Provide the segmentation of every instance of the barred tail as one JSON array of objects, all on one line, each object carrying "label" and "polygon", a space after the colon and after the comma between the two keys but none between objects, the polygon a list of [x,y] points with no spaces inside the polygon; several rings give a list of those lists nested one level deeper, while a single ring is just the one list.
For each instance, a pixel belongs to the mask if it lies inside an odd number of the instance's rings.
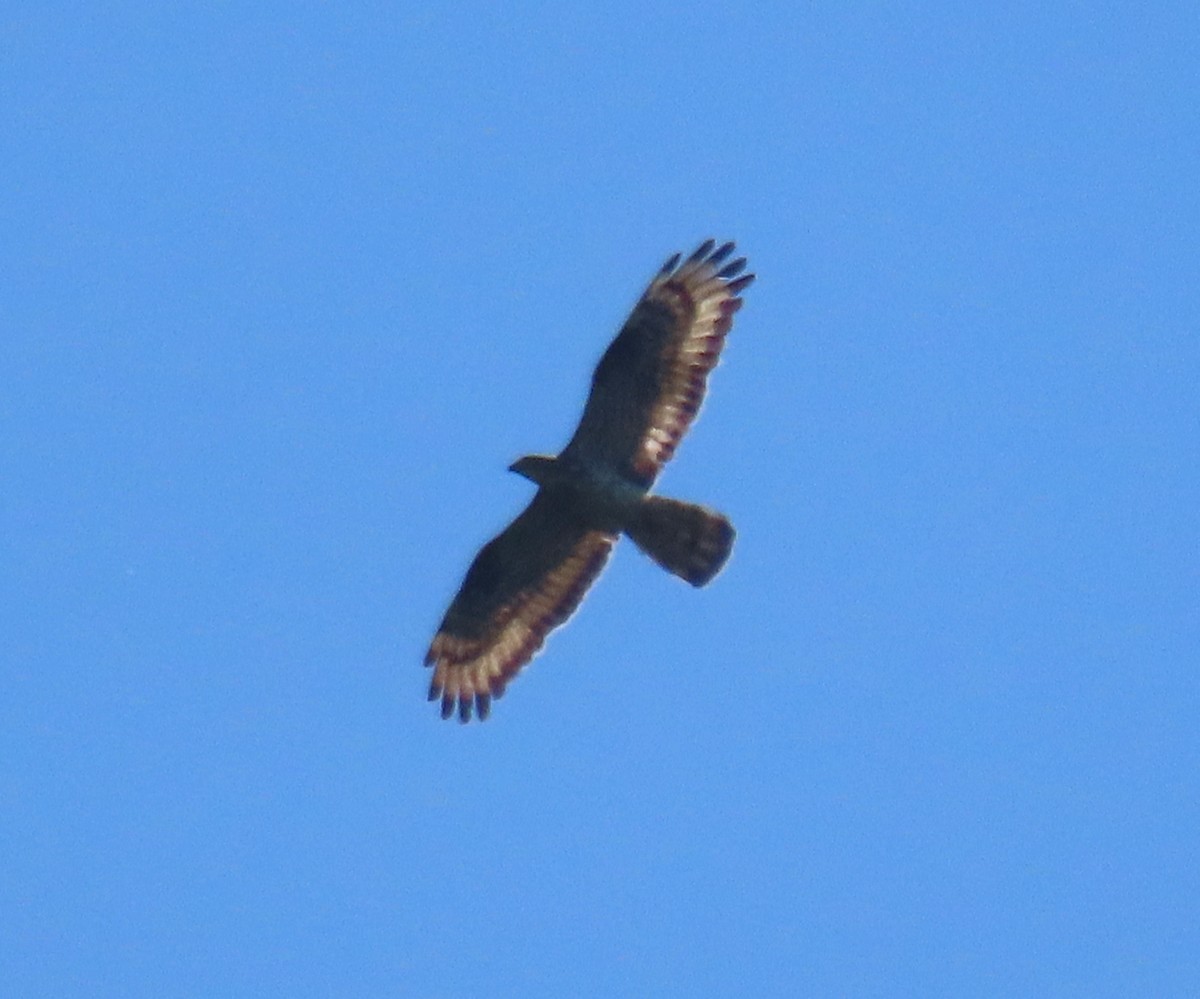
[{"label": "barred tail", "polygon": [[626,528],[626,532],[639,548],[662,567],[697,587],[707,584],[724,565],[730,553],[735,532],[729,520],[722,515],[698,505],[656,496],[648,496],[642,502],[636,514]]}]

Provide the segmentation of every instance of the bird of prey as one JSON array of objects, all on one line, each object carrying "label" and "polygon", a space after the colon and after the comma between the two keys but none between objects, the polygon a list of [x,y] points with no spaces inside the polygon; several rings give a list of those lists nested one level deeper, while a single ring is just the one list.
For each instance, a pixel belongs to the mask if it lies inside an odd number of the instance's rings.
[{"label": "bird of prey", "polygon": [[653,495],[648,491],[696,415],[745,288],[755,276],[744,273],[746,258],[730,260],[735,244],[707,241],[681,263],[679,253],[669,259],[651,282],[596,367],[582,417],[572,438],[558,456],[526,455],[509,467],[540,487],[527,508],[478,553],[442,621],[424,660],[433,670],[428,699],[440,702],[442,717],[487,718],[492,702],[542,645],[548,633],[568,619],[604,565],[616,540],[623,533],[660,566],[696,587],[707,584],[726,563],[735,533],[726,516],[698,505]]}]

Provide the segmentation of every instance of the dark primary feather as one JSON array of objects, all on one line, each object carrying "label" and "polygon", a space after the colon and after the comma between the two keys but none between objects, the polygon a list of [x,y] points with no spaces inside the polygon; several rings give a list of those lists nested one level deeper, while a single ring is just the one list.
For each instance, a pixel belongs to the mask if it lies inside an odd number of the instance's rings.
[{"label": "dark primary feather", "polygon": [[642,485],[649,485],[672,454],[699,410],[706,388],[707,376],[717,362],[733,316],[742,303],[739,294],[755,276],[735,277],[746,267],[744,257],[725,264],[736,245],[729,241],[714,250],[715,241],[707,240],[680,265],[678,255],[670,258],[649,286],[595,369],[589,395],[579,426],[562,454],[606,467]]}]

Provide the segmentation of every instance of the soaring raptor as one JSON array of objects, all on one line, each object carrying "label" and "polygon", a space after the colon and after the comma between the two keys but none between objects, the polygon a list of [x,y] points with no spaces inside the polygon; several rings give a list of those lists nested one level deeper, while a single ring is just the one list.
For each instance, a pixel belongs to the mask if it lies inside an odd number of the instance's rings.
[{"label": "soaring raptor", "polygon": [[735,532],[727,517],[701,506],[649,494],[649,490],[697,413],[744,290],[753,280],[743,257],[731,260],[735,243],[708,240],[682,262],[676,253],[654,278],[596,367],[583,415],[573,437],[558,456],[524,455],[509,468],[540,487],[528,507],[477,555],[435,635],[424,662],[433,669],[429,700],[440,700],[443,719],[457,711],[461,721],[488,717],[491,702],[540,648],[549,632],[569,618],[605,563],[616,540],[624,533],[656,563],[696,587],[707,584],[728,560]]}]

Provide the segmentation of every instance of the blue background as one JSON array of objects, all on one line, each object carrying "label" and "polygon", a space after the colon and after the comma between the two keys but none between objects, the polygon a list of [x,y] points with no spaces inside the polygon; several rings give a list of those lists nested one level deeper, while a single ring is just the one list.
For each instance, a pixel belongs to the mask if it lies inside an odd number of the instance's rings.
[{"label": "blue background", "polygon": [[[1193,995],[1200,991],[1200,750],[1198,213],[1200,15],[1193,4],[613,4],[587,9],[460,3],[16,4],[0,15],[0,844],[0,982],[10,995]],[[581,408],[592,366],[660,261],[708,236],[736,239],[756,272],[704,411],[659,488],[727,511],[740,530],[732,562],[709,588],[693,592],[624,544],[576,619],[554,637],[483,726],[442,723],[426,701],[421,656],[472,555],[531,495],[507,463],[564,444]]]}]

